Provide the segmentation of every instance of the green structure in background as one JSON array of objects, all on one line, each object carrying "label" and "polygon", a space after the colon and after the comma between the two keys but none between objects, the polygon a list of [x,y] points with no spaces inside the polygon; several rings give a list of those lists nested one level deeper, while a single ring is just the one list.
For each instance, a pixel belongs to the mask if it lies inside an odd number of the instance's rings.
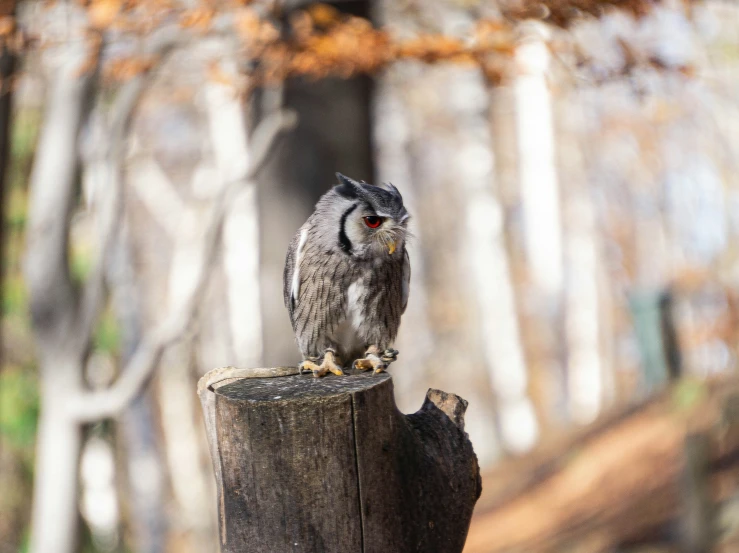
[{"label": "green structure in background", "polygon": [[642,291],[632,294],[629,299],[629,304],[632,315],[643,366],[643,379],[645,392],[651,392],[661,387],[669,381],[677,379],[681,372],[681,357],[673,317],[674,295],[672,291],[668,290]]}]

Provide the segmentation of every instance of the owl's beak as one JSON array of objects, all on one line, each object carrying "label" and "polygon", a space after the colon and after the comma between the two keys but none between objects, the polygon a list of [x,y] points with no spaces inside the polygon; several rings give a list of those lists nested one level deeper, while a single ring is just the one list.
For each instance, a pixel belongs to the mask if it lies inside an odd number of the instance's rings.
[{"label": "owl's beak", "polygon": [[396,241],[393,240],[388,243],[388,251],[391,256],[396,250]]}]

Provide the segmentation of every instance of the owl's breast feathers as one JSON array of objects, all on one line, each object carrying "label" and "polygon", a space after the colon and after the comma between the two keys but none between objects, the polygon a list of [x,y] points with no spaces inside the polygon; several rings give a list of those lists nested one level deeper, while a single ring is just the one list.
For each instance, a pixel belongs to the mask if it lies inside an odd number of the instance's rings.
[{"label": "owl's breast feathers", "polygon": [[408,299],[410,272],[409,258],[405,248],[381,260],[360,260],[338,248],[332,249],[320,246],[320,242],[309,229],[303,228],[294,237],[289,248],[283,277],[283,292],[293,329],[304,354],[333,341],[341,342],[358,340],[364,343],[376,343],[391,344],[394,340]]}]

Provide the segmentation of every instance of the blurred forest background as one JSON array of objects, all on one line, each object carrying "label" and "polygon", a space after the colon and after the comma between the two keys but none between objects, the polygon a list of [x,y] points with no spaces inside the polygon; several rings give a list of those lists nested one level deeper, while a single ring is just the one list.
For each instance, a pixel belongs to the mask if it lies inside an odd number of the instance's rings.
[{"label": "blurred forest background", "polygon": [[[470,402],[465,424],[484,472],[540,448],[618,408],[639,403],[680,375],[689,383],[737,371],[739,309],[739,5],[731,1],[563,0],[352,0],[312,5],[296,0],[87,0],[75,1],[0,1],[0,160],[6,173],[2,185],[2,340],[0,382],[0,553],[137,552],[217,552],[214,484],[195,387],[198,378],[215,366],[280,366],[299,361],[282,298],[282,270],[288,242],[339,171],[356,179],[393,182],[401,191],[412,216],[412,292],[397,345],[401,360],[391,367],[399,407],[406,413],[418,410],[429,386],[456,393]],[[687,396],[703,393],[697,384],[682,389]]]}]

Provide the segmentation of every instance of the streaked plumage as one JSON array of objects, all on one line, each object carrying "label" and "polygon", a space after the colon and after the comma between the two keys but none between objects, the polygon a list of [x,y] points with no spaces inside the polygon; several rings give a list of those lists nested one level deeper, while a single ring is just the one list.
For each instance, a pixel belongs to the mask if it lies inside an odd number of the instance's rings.
[{"label": "streaked plumage", "polygon": [[[284,299],[303,359],[315,362],[333,349],[345,366],[362,357],[366,363],[358,363],[358,368],[374,368],[381,371],[395,356],[390,349],[397,335],[401,318],[408,300],[410,272],[410,264],[405,242],[409,217],[400,194],[393,185],[378,186],[357,182],[338,174],[341,183],[321,197],[314,212],[296,234],[288,250],[284,274]],[[326,374],[314,364],[305,364],[317,374]],[[364,355],[369,351],[375,358]],[[382,356],[383,364],[376,360]]]}]

